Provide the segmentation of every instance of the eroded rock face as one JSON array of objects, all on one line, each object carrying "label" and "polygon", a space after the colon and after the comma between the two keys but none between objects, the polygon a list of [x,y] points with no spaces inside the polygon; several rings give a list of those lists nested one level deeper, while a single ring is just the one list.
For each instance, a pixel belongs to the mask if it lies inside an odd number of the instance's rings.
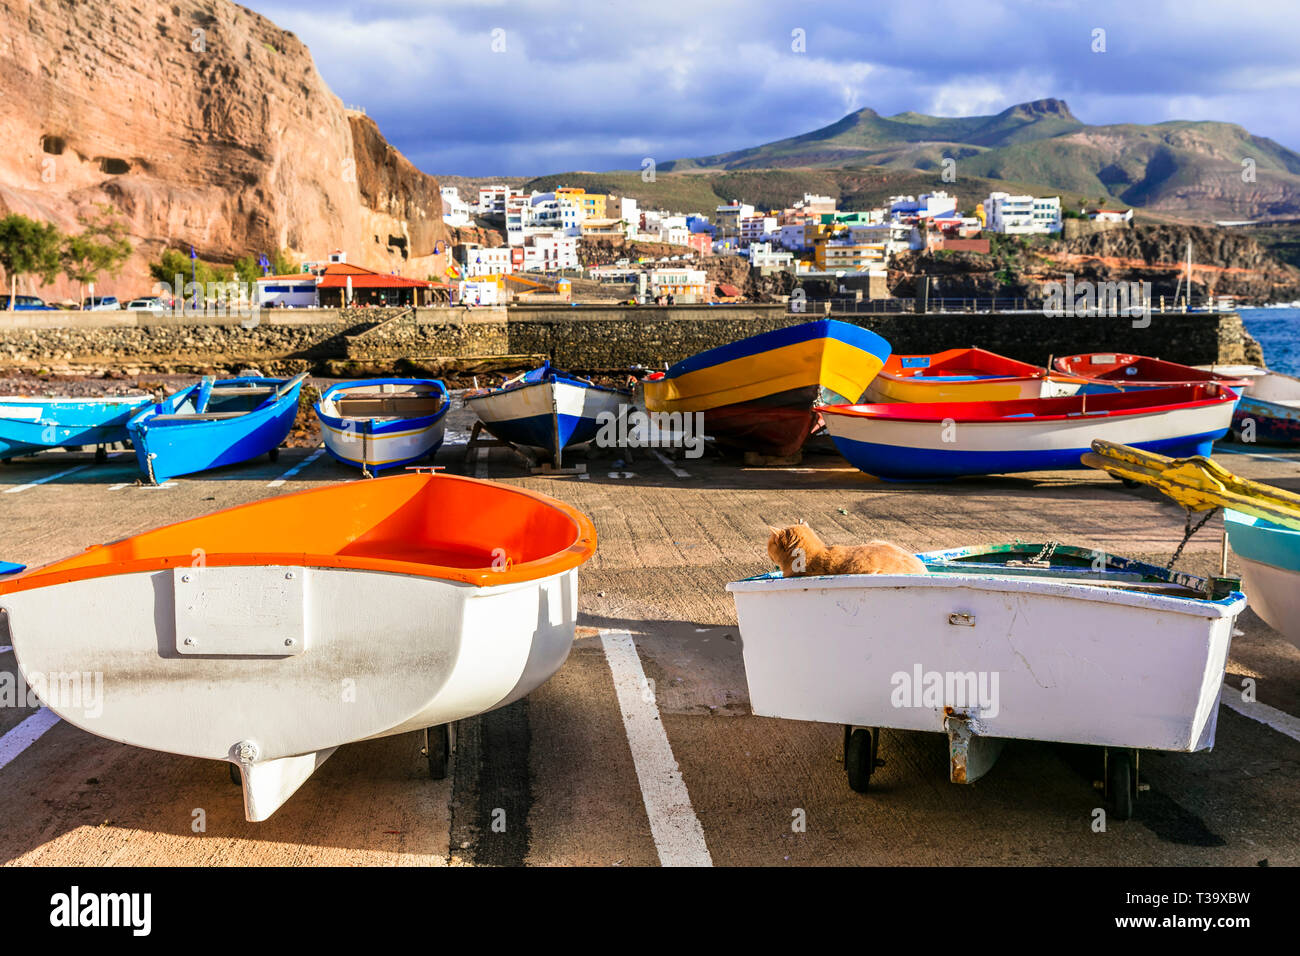
[{"label": "eroded rock face", "polygon": [[[107,201],[126,219],[136,251],[118,279],[102,278],[98,291],[125,297],[149,292],[147,265],[165,247],[194,248],[204,260],[224,263],[285,248],[296,258],[323,259],[334,249],[346,249],[350,262],[419,279],[444,271],[447,247],[437,181],[414,167],[386,142],[373,121],[347,109],[322,80],[304,43],[259,15],[226,0],[134,0],[130,5],[100,0],[4,0],[0,5],[0,178],[0,215],[14,211],[76,231],[78,216]],[[75,285],[64,280],[37,292],[53,299],[77,295]]]}]

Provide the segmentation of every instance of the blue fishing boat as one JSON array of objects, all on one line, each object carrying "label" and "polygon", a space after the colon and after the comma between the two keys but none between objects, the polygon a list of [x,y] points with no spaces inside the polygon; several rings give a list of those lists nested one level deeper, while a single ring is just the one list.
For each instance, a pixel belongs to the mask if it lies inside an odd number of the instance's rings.
[{"label": "blue fishing boat", "polygon": [[4,576],[18,573],[26,569],[26,565],[0,561],[0,576]]},{"label": "blue fishing boat", "polygon": [[300,388],[308,373],[304,372],[290,380],[248,377],[217,381],[210,377],[138,412],[126,425],[142,471],[152,483],[161,483],[173,477],[243,462],[266,453],[275,459],[297,416]]},{"label": "blue fishing boat", "polygon": [[631,400],[631,390],[599,386],[590,381],[556,370],[548,363],[506,382],[503,386],[466,394],[465,406],[474,411],[485,428],[497,438],[512,444],[545,451],[559,468],[563,448],[591,441],[596,437],[603,421],[615,419],[625,412]]},{"label": "blue fishing boat", "polygon": [[128,439],[126,426],[129,419],[153,399],[149,395],[107,398],[50,398],[0,397],[0,461],[55,448],[75,448],[92,445],[101,447]]},{"label": "blue fishing boat", "polygon": [[442,381],[417,379],[372,379],[338,384],[328,389],[313,408],[320,423],[325,446],[331,456],[344,464],[360,467],[365,474],[416,462],[433,456],[443,443],[445,416],[450,406],[447,390]]}]

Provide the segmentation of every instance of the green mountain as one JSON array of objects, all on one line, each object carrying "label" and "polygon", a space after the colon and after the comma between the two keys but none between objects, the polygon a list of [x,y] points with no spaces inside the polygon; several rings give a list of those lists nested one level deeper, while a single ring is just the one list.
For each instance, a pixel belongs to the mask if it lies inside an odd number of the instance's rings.
[{"label": "green mountain", "polygon": [[961,194],[963,178],[1002,181],[1034,185],[1033,192],[1057,190],[1142,208],[1163,217],[1199,219],[1267,219],[1300,215],[1300,154],[1234,124],[1208,121],[1173,121],[1156,124],[1088,125],[1077,119],[1061,99],[1044,99],[1013,106],[995,115],[951,118],[909,112],[885,117],[870,109],[859,110],[819,130],[756,147],[660,164],[662,173],[733,172],[763,170],[828,170],[873,167],[933,174],[939,186],[946,159],[955,160],[953,190]]}]

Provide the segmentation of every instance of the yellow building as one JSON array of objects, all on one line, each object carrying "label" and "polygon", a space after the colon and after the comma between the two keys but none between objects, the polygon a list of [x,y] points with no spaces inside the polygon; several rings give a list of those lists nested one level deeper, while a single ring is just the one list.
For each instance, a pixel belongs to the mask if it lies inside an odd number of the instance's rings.
[{"label": "yellow building", "polygon": [[986,215],[982,201],[976,205],[974,211],[974,215],[979,221],[982,229],[986,226]]},{"label": "yellow building", "polygon": [[814,266],[821,271],[863,271],[875,266],[882,266],[886,260],[885,243],[853,243],[841,241],[829,241],[824,239],[816,242],[814,249]]},{"label": "yellow building", "polygon": [[603,194],[588,194],[582,187],[560,187],[555,189],[556,198],[566,197],[582,210],[585,218],[592,218],[603,219],[606,215],[606,204],[607,196]]}]

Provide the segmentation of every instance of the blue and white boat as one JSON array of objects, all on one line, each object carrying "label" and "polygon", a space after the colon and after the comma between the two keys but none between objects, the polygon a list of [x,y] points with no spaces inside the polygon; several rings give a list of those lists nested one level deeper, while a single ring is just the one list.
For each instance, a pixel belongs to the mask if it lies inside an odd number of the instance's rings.
[{"label": "blue and white boat", "polygon": [[511,444],[545,451],[559,467],[564,448],[592,441],[597,435],[602,423],[614,415],[614,420],[626,413],[631,399],[631,390],[604,387],[554,369],[548,363],[507,382],[503,386],[465,395],[465,402],[492,435]]},{"label": "blue and white boat", "polygon": [[127,421],[153,399],[148,395],[107,398],[50,398],[0,397],[0,461],[55,448],[75,448],[92,445],[103,447],[110,444],[128,441]]},{"label": "blue and white boat", "polygon": [[1214,381],[1157,389],[1012,401],[841,405],[820,408],[837,450],[852,464],[870,475],[893,480],[923,480],[1083,467],[1081,459],[1097,438],[1174,456],[1211,454],[1213,443],[1227,434],[1237,396],[1231,389]]},{"label": "blue and white boat", "polygon": [[327,451],[339,462],[362,469],[365,474],[414,463],[433,456],[442,445],[444,436],[444,419],[450,405],[447,389],[442,381],[419,379],[372,379],[338,384],[328,389],[314,406]]},{"label": "blue and white boat", "polygon": [[1251,607],[1259,617],[1293,643],[1300,647],[1300,527],[1292,527],[1225,507],[1224,518],[1229,543],[1242,567],[1243,590],[1249,595]]},{"label": "blue and white boat", "polygon": [[217,381],[210,377],[138,412],[128,423],[127,430],[134,447],[141,470],[152,483],[159,484],[171,478],[247,461],[265,453],[277,459],[279,447],[287,436],[297,416],[300,388],[309,374],[305,372],[290,380],[255,377],[246,377]]}]

